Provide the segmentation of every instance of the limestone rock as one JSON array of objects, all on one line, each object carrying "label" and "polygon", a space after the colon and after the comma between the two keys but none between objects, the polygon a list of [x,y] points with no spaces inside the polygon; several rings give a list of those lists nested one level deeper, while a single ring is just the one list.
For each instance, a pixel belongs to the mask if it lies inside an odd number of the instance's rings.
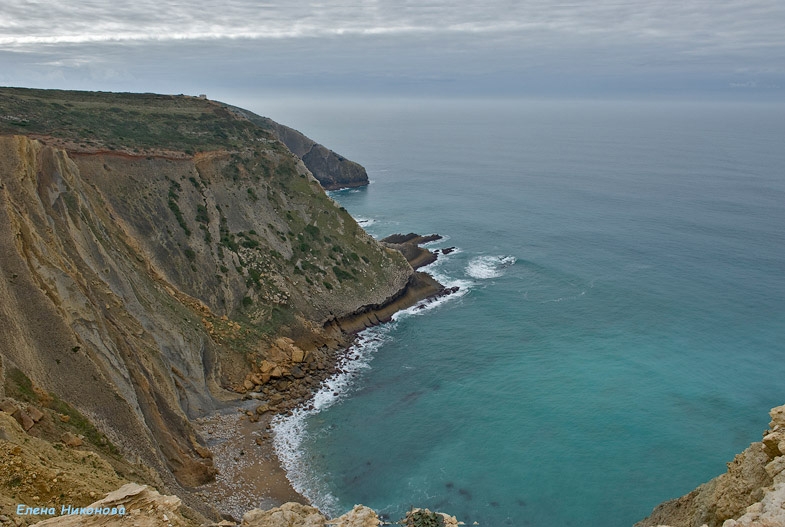
[{"label": "limestone rock", "polygon": [[257,509],[252,510],[246,513],[243,517],[241,527],[324,527],[326,519],[316,508],[292,502],[288,502],[281,506],[265,511]]},{"label": "limestone rock", "polygon": [[375,511],[363,505],[355,505],[352,510],[334,520],[327,522],[327,525],[337,527],[377,527],[380,523],[379,518]]},{"label": "limestone rock", "polygon": [[292,349],[292,361],[296,363],[300,363],[304,361],[305,357],[305,352],[301,349],[299,347],[293,346]]},{"label": "limestone rock", "polygon": [[275,364],[267,360],[263,360],[261,364],[260,365],[260,369],[263,374],[269,373],[269,372],[273,370],[276,366]]},{"label": "limestone rock", "polygon": [[771,491],[767,492],[763,499],[759,502],[748,507],[745,514],[735,520],[728,520],[723,523],[723,527],[776,527],[785,526],[785,483],[778,483]]},{"label": "limestone rock", "polygon": [[457,527],[459,524],[458,520],[453,516],[438,512],[433,512],[426,508],[427,509],[414,508],[406,513],[406,516],[404,520],[404,525],[409,526],[420,525],[425,520],[431,521],[436,520],[436,517],[441,517],[442,522],[445,527]]},{"label": "limestone rock", "polygon": [[180,527],[196,527],[197,523],[184,517],[180,512],[181,502],[177,496],[164,496],[146,486],[133,483],[129,483],[117,490],[108,494],[105,498],[90,505],[93,509],[118,509],[123,506],[126,515],[72,515],[58,516],[36,523],[34,527],[112,527],[116,526],[155,527],[165,526]]},{"label": "limestone rock", "polygon": [[37,408],[33,406],[28,406],[27,413],[36,424],[43,419],[44,415],[42,411]]},{"label": "limestone rock", "polygon": [[30,430],[35,423],[31,417],[24,411],[18,408],[12,415],[22,427],[26,431]]},{"label": "limestone rock", "polygon": [[83,440],[79,437],[69,432],[67,432],[62,436],[61,441],[67,446],[73,448],[79,447],[83,445]]},{"label": "limestone rock", "polygon": [[19,409],[17,405],[11,400],[6,398],[0,401],[0,409],[4,412],[9,414],[13,414]]},{"label": "limestone rock", "polygon": [[[189,415],[218,409],[225,404],[219,386],[242,393],[248,358],[259,352],[276,365],[266,373],[279,377],[300,355],[291,339],[277,340],[279,359],[264,355],[255,331],[296,335],[299,342],[340,341],[354,329],[342,320],[366,308],[397,310],[412,289],[413,271],[402,255],[380,245],[357,225],[345,210],[323,193],[307,169],[267,132],[272,128],[249,113],[197,98],[123,94],[96,94],[0,88],[0,113],[37,123],[35,131],[0,121],[0,175],[3,191],[0,207],[0,268],[13,282],[2,281],[0,296],[5,315],[0,350],[4,378],[13,365],[23,366],[29,382],[68,402],[110,437],[119,439],[121,450],[163,480],[183,488],[183,499],[196,508],[205,502],[189,490],[211,480],[214,470],[187,438],[195,432]],[[326,269],[334,289],[313,287],[284,263],[293,257],[293,241],[282,234],[302,228],[302,215],[285,213],[299,211],[313,220],[313,235],[308,238],[316,268]],[[274,297],[288,300],[286,327],[276,321],[270,328],[256,292],[241,325],[225,315],[242,306],[249,276],[258,281],[259,291],[277,291]],[[326,256],[331,247],[362,257],[356,279],[338,284]],[[131,119],[123,126],[162,125],[162,133],[135,139],[118,137],[115,128],[107,125],[119,114],[100,114],[109,107]],[[82,124],[60,109],[64,97],[79,105],[86,101],[96,109],[90,141],[81,141]],[[202,145],[183,151],[182,133]],[[283,200],[277,206],[265,206],[268,191]],[[309,159],[327,159],[308,148]],[[155,114],[139,113],[153,102]],[[200,115],[211,120],[209,130],[200,119]],[[112,324],[101,323],[110,310]],[[144,115],[134,124],[132,115]]]}]

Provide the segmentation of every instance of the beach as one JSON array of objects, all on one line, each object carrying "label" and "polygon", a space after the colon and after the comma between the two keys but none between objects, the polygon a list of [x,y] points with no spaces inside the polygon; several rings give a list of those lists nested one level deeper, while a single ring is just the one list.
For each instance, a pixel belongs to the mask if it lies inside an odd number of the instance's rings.
[{"label": "beach", "polygon": [[246,412],[253,412],[253,405],[246,406],[198,420],[199,429],[213,454],[213,460],[218,473],[214,482],[199,488],[197,493],[223,514],[228,514],[239,521],[245,512],[255,508],[269,509],[287,502],[296,502],[306,504],[307,500],[293,489],[276,455],[269,430],[271,414],[264,415],[256,422],[252,422]]}]

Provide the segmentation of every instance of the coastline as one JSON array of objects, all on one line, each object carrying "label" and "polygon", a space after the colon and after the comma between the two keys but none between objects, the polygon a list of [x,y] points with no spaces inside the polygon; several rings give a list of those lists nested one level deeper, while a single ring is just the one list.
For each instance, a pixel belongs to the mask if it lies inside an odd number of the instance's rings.
[{"label": "coastline", "polygon": [[[277,406],[262,404],[262,394],[244,398],[238,406],[197,420],[196,425],[213,454],[213,461],[218,472],[215,481],[195,489],[195,495],[209,503],[226,519],[239,521],[245,512],[255,508],[270,509],[291,502],[317,506],[295,489],[276,450],[272,425],[273,419],[289,417],[298,409],[313,410],[314,398],[326,380],[343,371],[340,367],[341,361],[349,353],[358,333],[371,327],[390,322],[396,313],[456,292],[458,287],[447,288],[426,272],[415,272],[405,288],[397,295],[382,305],[367,306],[358,312],[326,323],[324,327],[338,330],[346,339],[345,345],[335,350],[328,351],[330,365],[315,378],[303,379],[301,385],[307,389],[307,396],[279,402]],[[437,253],[418,246],[441,238],[437,235],[407,240],[408,250],[391,247],[402,252],[414,270],[437,260]]]}]

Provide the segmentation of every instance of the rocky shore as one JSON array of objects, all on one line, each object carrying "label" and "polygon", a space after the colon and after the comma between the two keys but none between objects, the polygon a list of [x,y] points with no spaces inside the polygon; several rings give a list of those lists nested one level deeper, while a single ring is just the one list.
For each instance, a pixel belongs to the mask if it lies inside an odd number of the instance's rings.
[{"label": "rocky shore", "polygon": [[[308,504],[307,500],[293,489],[275,454],[270,424],[274,415],[289,414],[297,406],[306,404],[325,379],[341,371],[336,366],[341,355],[351,343],[356,333],[374,325],[390,321],[394,313],[455,292],[458,288],[446,288],[427,274],[418,271],[401,294],[382,305],[367,307],[361,311],[330,322],[328,326],[340,331],[344,347],[324,346],[318,349],[302,350],[291,338],[281,337],[275,341],[256,368],[249,373],[236,391],[245,394],[237,407],[199,420],[197,429],[206,438],[217,472],[215,481],[201,487],[197,494],[232,520],[241,518],[244,512],[256,507],[269,508],[289,502]],[[435,261],[437,255],[418,245],[441,239],[438,235],[422,236],[410,234],[404,243],[389,245],[410,259]],[[392,235],[390,240],[404,235]],[[430,255],[423,259],[422,253]]]}]

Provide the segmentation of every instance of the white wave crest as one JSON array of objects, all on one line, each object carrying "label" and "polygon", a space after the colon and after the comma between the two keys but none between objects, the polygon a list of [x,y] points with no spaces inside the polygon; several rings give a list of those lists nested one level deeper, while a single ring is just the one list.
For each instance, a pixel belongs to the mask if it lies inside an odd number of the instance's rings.
[{"label": "white wave crest", "polygon": [[355,220],[358,224],[359,225],[364,228],[374,224],[376,220],[372,218],[356,217]]},{"label": "white wave crest", "polygon": [[339,372],[324,380],[319,389],[309,402],[296,408],[289,416],[279,415],[272,420],[273,444],[277,455],[294,489],[305,497],[315,506],[329,516],[338,513],[338,500],[330,493],[321,476],[309,469],[306,453],[302,449],[303,442],[308,438],[307,419],[341,400],[349,393],[357,373],[368,368],[374,354],[388,339],[388,334],[394,324],[386,324],[367,329],[359,334],[354,342],[337,361],[337,368]]},{"label": "white wave crest", "polygon": [[500,277],[504,273],[505,269],[513,265],[516,261],[515,256],[479,256],[471,259],[465,270],[466,274],[476,279],[487,279]]},{"label": "white wave crest", "polygon": [[409,308],[396,312],[391,318],[396,321],[410,316],[417,315],[427,312],[450,301],[464,296],[472,287],[473,283],[468,280],[455,279],[440,271],[441,266],[453,255],[461,252],[460,248],[453,248],[453,251],[446,255],[440,253],[437,260],[428,265],[421,268],[420,270],[429,274],[447,289],[458,288],[457,290],[447,295],[441,296],[436,298],[426,299]]}]

